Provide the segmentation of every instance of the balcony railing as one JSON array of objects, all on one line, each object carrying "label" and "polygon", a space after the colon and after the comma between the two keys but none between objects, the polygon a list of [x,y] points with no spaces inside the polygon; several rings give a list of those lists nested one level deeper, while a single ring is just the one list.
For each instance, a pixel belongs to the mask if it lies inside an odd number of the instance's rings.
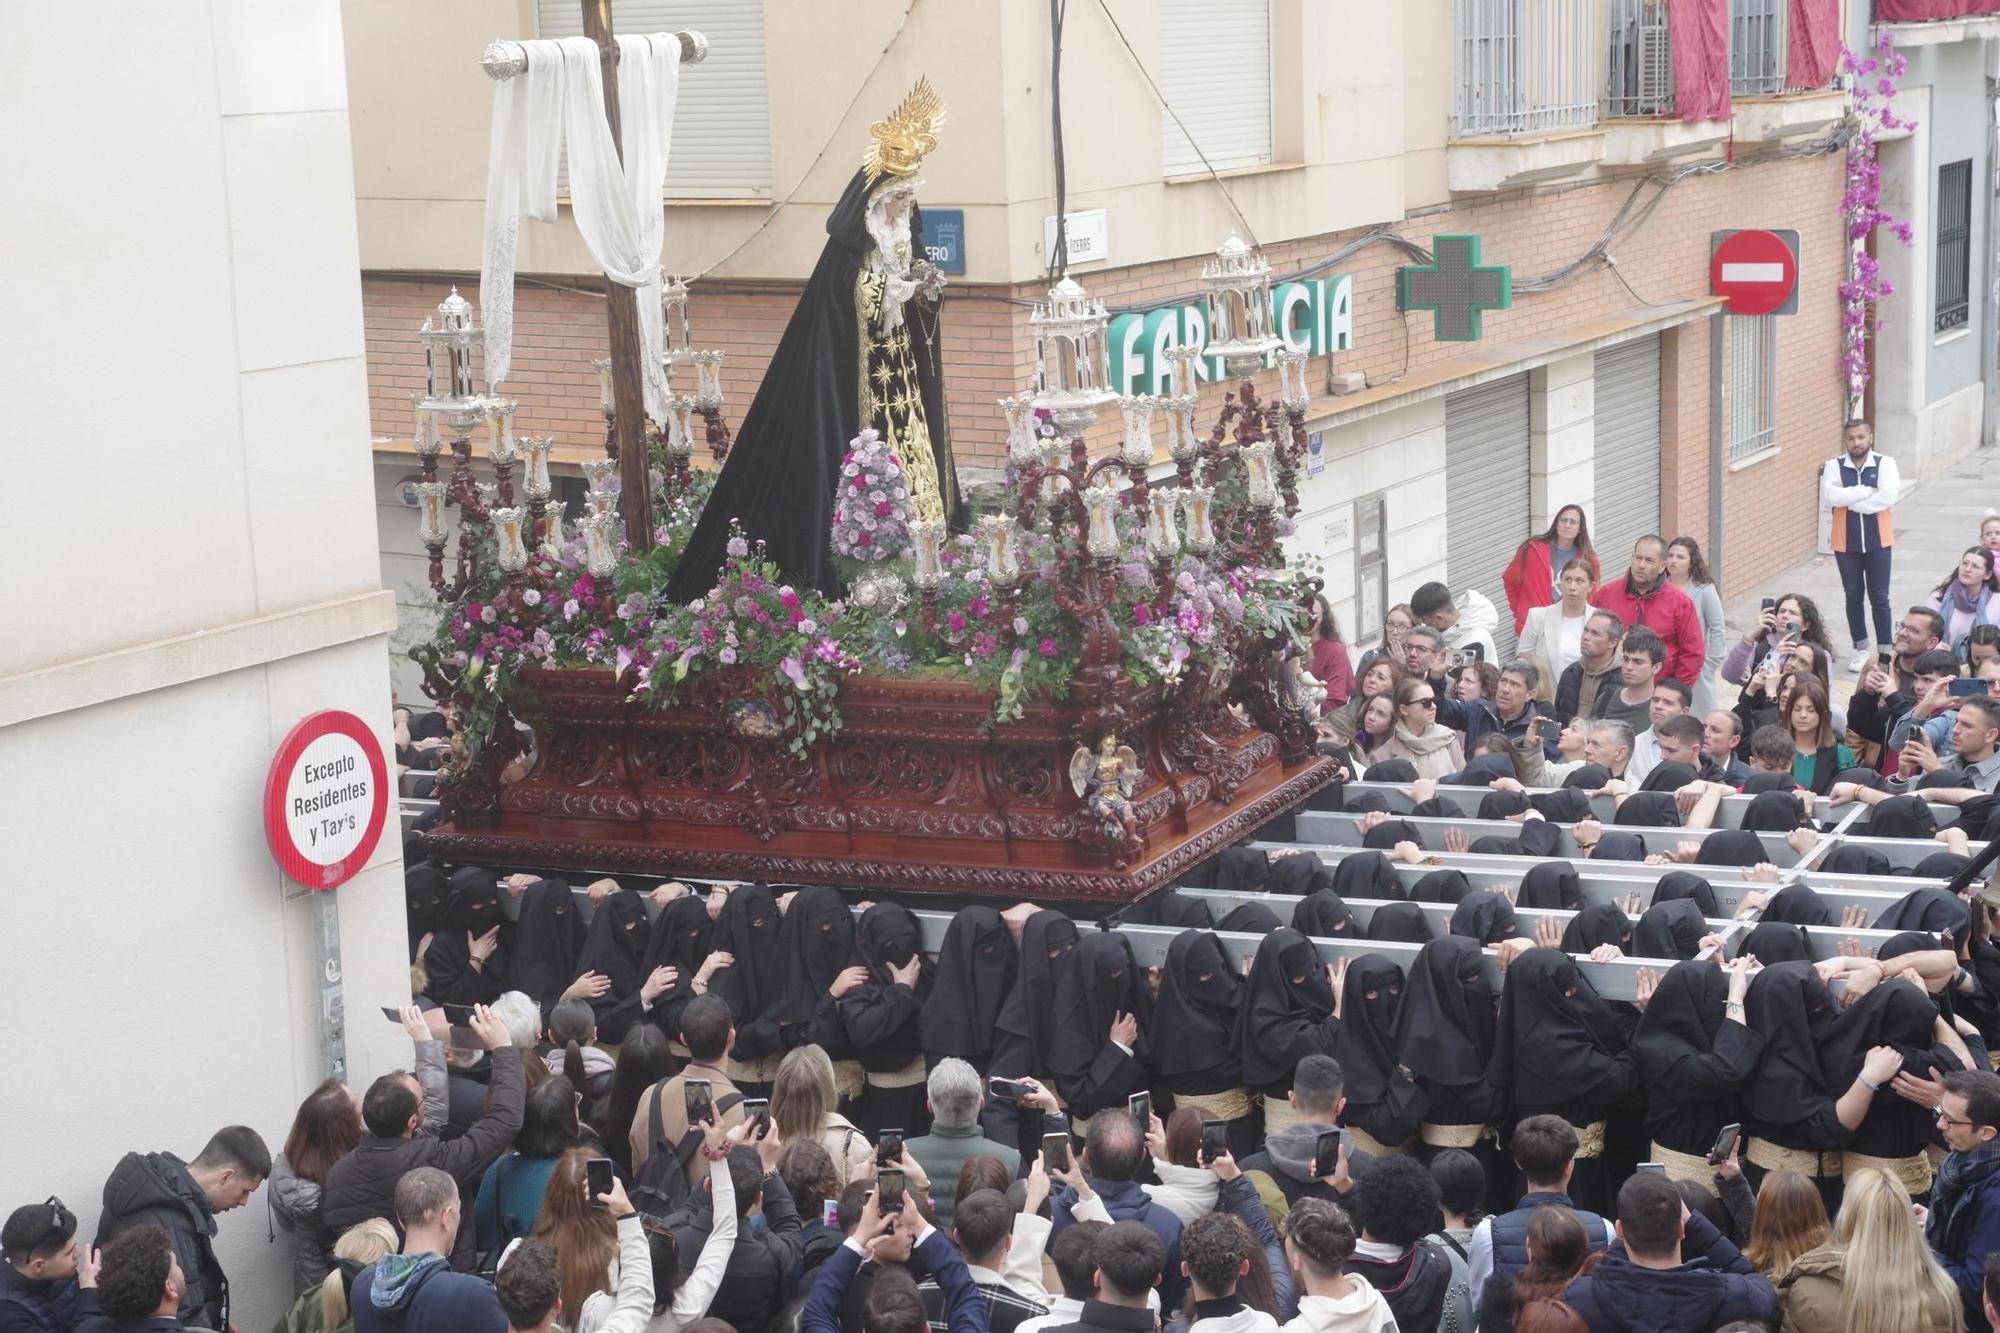
[{"label": "balcony railing", "polygon": [[1784,91],[1788,50],[1787,0],[1731,0],[1730,51],[1731,94],[1737,97],[1772,96]]},{"label": "balcony railing", "polygon": [[1616,118],[1674,118],[1677,114],[1667,0],[1608,0],[1608,77],[1604,114]]},{"label": "balcony railing", "polygon": [[1460,137],[1554,132],[1594,126],[1599,116],[1603,0],[1457,0],[1454,133]]}]

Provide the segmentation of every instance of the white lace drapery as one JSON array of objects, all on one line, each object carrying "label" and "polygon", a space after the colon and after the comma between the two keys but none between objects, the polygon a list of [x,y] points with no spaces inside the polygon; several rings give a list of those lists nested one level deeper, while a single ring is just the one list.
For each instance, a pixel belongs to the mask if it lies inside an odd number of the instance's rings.
[{"label": "white lace drapery", "polygon": [[511,369],[514,282],[520,218],[555,221],[558,169],[567,143],[570,200],[579,231],[608,280],[636,289],[642,344],[642,372],[646,409],[656,422],[668,420],[668,394],[661,363],[663,348],[660,258],[664,233],[663,191],[680,69],[681,46],[672,34],[619,36],[618,90],[624,153],[622,163],[605,116],[599,47],[587,37],[523,41],[528,65],[518,76],[495,83],[480,295],[485,321],[485,377],[496,388]]}]

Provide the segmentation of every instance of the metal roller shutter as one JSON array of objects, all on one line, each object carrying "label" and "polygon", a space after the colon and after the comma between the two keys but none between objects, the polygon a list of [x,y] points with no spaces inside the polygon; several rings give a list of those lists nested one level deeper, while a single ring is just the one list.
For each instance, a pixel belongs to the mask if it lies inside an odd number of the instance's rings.
[{"label": "metal roller shutter", "polygon": [[1660,348],[1657,334],[1600,351],[1594,357],[1594,504],[1586,509],[1590,532],[1607,580],[1627,568],[1632,547],[1639,537],[1658,531],[1660,519]]},{"label": "metal roller shutter", "polygon": [[1511,655],[1514,637],[1502,573],[1513,553],[1527,535],[1531,516],[1528,376],[1518,375],[1451,395],[1446,402],[1447,480],[1447,580],[1455,593],[1476,589],[1491,601],[1500,617],[1493,634],[1503,660]]},{"label": "metal roller shutter", "polygon": [[[746,197],[770,192],[770,104],[767,92],[763,0],[618,0],[614,12],[617,33],[647,33],[693,29],[706,35],[711,47],[701,65],[683,67],[669,152],[665,197]],[[551,39],[582,34],[581,6],[574,0],[536,0],[538,36]]]},{"label": "metal roller shutter", "polygon": [[1195,137],[1202,155],[1163,109],[1163,175],[1171,177],[1203,172],[1202,154],[1217,172],[1273,162],[1270,0],[1161,0],[1159,83],[1178,118]]}]

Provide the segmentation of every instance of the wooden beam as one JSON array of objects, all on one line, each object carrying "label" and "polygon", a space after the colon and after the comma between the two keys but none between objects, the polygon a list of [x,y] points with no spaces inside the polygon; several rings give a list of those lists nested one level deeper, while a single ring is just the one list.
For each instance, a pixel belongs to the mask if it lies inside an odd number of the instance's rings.
[{"label": "wooden beam", "polygon": [[[606,291],[610,357],[612,365],[614,420],[613,427],[621,480],[620,511],[630,549],[641,553],[651,550],[654,543],[643,383],[643,342],[641,337],[636,290],[606,277]],[[622,128],[617,85],[618,52],[614,32],[610,0],[581,0],[585,34],[599,45],[606,118],[613,141],[622,158]]]}]

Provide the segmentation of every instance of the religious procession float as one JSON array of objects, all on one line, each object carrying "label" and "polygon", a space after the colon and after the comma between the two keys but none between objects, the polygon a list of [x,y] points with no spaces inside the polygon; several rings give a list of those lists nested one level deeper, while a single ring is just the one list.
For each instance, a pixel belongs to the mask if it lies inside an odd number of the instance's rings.
[{"label": "religious procession float", "polygon": [[[1105,308],[1063,276],[1032,315],[1037,365],[1031,385],[997,405],[1009,422],[1005,477],[986,513],[971,513],[951,451],[938,347],[943,277],[917,250],[919,165],[936,144],[944,107],[924,82],[872,130],[867,157],[828,218],[826,246],[734,440],[723,418],[719,354],[693,348],[685,285],[658,272],[659,184],[633,134],[685,58],[700,56],[699,37],[616,38],[618,81],[598,94],[623,109],[626,157],[589,151],[605,120],[570,116],[571,194],[601,191],[605,209],[629,198],[650,266],[605,250],[613,355],[600,365],[607,431],[583,513],[565,515],[551,485],[548,438],[515,438],[502,384],[510,355],[513,230],[520,216],[553,217],[553,184],[511,172],[516,154],[537,161],[531,78],[596,82],[598,43],[497,43],[486,59],[499,89],[483,290],[486,321],[454,290],[423,329],[429,390],[417,400],[420,522],[440,612],[433,639],[413,651],[429,692],[460,724],[439,784],[444,820],[427,834],[434,855],[498,864],[1111,903],[1137,899],[1302,801],[1334,775],[1312,746],[1320,692],[1297,642],[1311,580],[1283,557],[1304,453],[1305,359],[1273,336],[1268,265],[1233,236],[1204,270],[1208,344],[1174,351],[1173,395],[1121,398],[1109,389]],[[1205,372],[1241,380],[1203,433],[1193,386]],[[1086,430],[1114,405],[1123,414],[1123,441],[1092,458]],[[1277,404],[1259,399],[1251,373],[1276,363],[1282,386]],[[716,466],[693,465],[698,442]]]}]

